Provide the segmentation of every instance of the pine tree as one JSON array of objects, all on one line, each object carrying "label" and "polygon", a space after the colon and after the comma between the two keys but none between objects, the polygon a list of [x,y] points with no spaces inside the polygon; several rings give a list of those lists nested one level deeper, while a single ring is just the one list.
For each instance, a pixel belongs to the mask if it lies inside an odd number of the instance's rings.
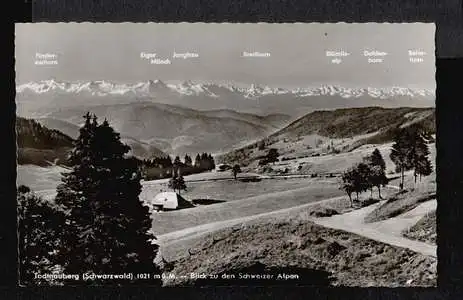
[{"label": "pine tree", "polygon": [[178,192],[180,195],[181,190],[186,190],[187,187],[186,186],[183,176],[180,174],[174,174],[172,178],[170,179],[168,183],[168,187],[175,191],[173,192]]},{"label": "pine tree", "polygon": [[215,163],[214,159],[210,153],[208,157],[208,158],[210,162],[210,169],[208,170],[212,170],[215,169],[216,166]]},{"label": "pine tree", "polygon": [[398,170],[401,174],[401,178],[400,189],[403,189],[404,185],[404,173],[412,168],[412,159],[411,155],[413,151],[413,140],[414,138],[410,131],[405,129],[400,129],[402,130],[398,130],[394,138],[394,143],[391,150],[390,157],[396,166],[396,170]]},{"label": "pine tree", "polygon": [[186,190],[187,187],[184,180],[184,177],[180,174],[177,179],[177,188],[179,195],[181,192],[181,190]]},{"label": "pine tree", "polygon": [[423,176],[427,176],[431,175],[433,170],[432,165],[429,159],[428,158],[424,158],[420,160],[416,167],[415,171],[419,176],[421,182],[422,175]]},{"label": "pine tree", "polygon": [[432,172],[432,168],[431,163],[428,158],[430,152],[424,136],[421,132],[417,132],[415,138],[415,143],[413,148],[412,163],[414,171],[414,182],[416,183],[418,176],[424,176],[429,176]]},{"label": "pine tree", "polygon": [[404,171],[414,169],[414,180],[416,184],[417,175],[424,176],[431,174],[432,168],[428,158],[429,150],[426,140],[427,137],[422,128],[415,126],[411,126],[407,128],[400,130],[396,136],[392,148],[390,157],[396,165],[397,169],[401,172],[401,178],[402,178],[400,186],[403,188],[404,182]]},{"label": "pine tree", "polygon": [[179,156],[176,156],[173,163],[172,173],[173,175],[178,173],[180,168],[182,164]]},{"label": "pine tree", "polygon": [[375,149],[369,158],[370,159],[369,161],[371,165],[380,167],[381,170],[385,171],[386,169],[386,164],[382,156],[380,151],[376,148]]},{"label": "pine tree", "polygon": [[163,163],[164,161],[164,166],[165,168],[172,167],[173,165],[172,158],[168,155],[164,158]]},{"label": "pine tree", "polygon": [[190,156],[187,155],[189,154],[186,154],[184,160],[184,164],[187,166],[192,166],[192,160]]},{"label": "pine tree", "polygon": [[[67,212],[66,221],[63,227],[62,243],[59,255],[59,260],[64,269],[65,273],[74,274],[90,273],[101,274],[117,274],[129,272],[135,273],[155,273],[159,271],[153,263],[158,247],[150,242],[155,237],[148,233],[151,227],[151,221],[148,209],[142,205],[138,197],[141,191],[141,176],[136,159],[125,156],[131,149],[120,141],[120,135],[114,131],[106,120],[99,126],[95,115],[91,118],[88,113],[85,117],[85,124],[80,130],[80,135],[75,142],[75,146],[69,158],[72,166],[72,171],[63,175],[62,183],[57,190],[56,203],[62,206]],[[110,283],[127,284],[131,281],[121,279],[120,281],[115,280]],[[134,280],[132,283],[140,284],[142,282]],[[90,281],[82,284],[100,283]],[[151,285],[155,282],[144,282]]]},{"label": "pine tree", "polygon": [[199,168],[201,167],[201,158],[199,154],[197,154],[197,156],[195,158],[194,167]]}]

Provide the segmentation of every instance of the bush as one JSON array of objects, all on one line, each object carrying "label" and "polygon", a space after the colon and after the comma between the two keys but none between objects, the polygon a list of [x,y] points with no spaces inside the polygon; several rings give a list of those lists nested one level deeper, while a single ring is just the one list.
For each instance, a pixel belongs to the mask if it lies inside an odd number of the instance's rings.
[{"label": "bush", "polygon": [[323,209],[313,211],[309,214],[312,216],[319,217],[329,217],[334,215],[338,215],[340,213],[334,209],[330,208],[321,208]]}]

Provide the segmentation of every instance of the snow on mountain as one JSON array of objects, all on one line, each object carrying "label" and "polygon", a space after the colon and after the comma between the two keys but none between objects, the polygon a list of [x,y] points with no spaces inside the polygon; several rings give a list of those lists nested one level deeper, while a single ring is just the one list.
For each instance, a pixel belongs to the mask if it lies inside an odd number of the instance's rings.
[{"label": "snow on mountain", "polygon": [[96,96],[119,95],[150,96],[155,96],[161,93],[173,93],[179,96],[185,96],[198,95],[219,98],[222,92],[233,93],[245,98],[253,99],[270,95],[279,95],[290,94],[297,97],[323,96],[327,95],[332,96],[338,95],[344,98],[354,98],[368,95],[374,98],[378,98],[383,99],[395,96],[408,96],[412,97],[417,96],[426,97],[434,95],[434,91],[425,89],[414,89],[401,87],[379,88],[349,88],[332,85],[324,85],[317,87],[289,89],[279,88],[275,88],[253,84],[247,87],[237,87],[232,84],[196,83],[189,81],[185,81],[181,83],[165,83],[160,80],[152,80],[131,84],[119,84],[101,80],[85,82],[60,82],[53,79],[36,82],[31,82],[17,86],[17,93],[33,93],[38,94],[51,93],[70,93],[75,94],[84,93]]},{"label": "snow on mountain", "polygon": [[189,96],[194,95],[200,95],[202,94],[207,96],[216,98],[218,96],[208,89],[208,86],[204,84],[196,84],[191,81],[188,80],[183,82],[179,84],[170,84],[166,85],[172,90],[175,91],[180,94]]},{"label": "snow on mountain", "polygon": [[159,80],[147,80],[149,81],[137,83],[133,85],[129,86],[127,86],[127,91],[125,92],[130,92],[135,94],[138,95],[151,95],[160,92],[168,91],[169,89],[167,85],[163,82]]}]

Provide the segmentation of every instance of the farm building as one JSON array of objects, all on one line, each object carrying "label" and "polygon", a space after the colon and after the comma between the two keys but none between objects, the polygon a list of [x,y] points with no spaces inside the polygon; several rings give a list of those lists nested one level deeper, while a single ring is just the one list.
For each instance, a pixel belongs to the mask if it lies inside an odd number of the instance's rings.
[{"label": "farm building", "polygon": [[154,210],[164,210],[162,211],[171,210],[176,210],[178,209],[194,207],[194,205],[182,197],[178,194],[174,192],[161,192],[154,197],[150,204]]}]

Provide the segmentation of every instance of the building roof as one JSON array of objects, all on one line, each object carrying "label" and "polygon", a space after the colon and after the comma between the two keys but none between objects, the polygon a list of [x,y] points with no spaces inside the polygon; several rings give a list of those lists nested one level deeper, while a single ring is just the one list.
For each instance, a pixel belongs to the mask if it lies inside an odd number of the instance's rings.
[{"label": "building roof", "polygon": [[175,209],[180,208],[193,207],[194,205],[190,203],[190,202],[186,200],[178,194],[174,192],[162,192],[158,194],[157,194],[151,202],[151,204],[157,206],[161,206],[165,209]]}]

